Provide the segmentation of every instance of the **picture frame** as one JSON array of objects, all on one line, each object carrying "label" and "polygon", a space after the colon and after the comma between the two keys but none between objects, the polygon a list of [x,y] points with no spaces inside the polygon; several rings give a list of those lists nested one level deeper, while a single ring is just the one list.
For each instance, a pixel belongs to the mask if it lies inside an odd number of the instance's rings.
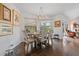
[{"label": "picture frame", "polygon": [[12,35],[13,33],[13,26],[11,24],[5,23],[0,23],[0,36]]},{"label": "picture frame", "polygon": [[12,10],[13,18],[13,25],[14,25],[18,26],[20,22],[20,15],[18,11],[14,10]]},{"label": "picture frame", "polygon": [[32,33],[37,32],[36,26],[25,26],[26,32],[28,33]]},{"label": "picture frame", "polygon": [[3,20],[3,6],[1,2],[0,5],[0,21]]},{"label": "picture frame", "polygon": [[57,27],[61,27],[61,22],[62,21],[58,20],[56,22],[55,20],[54,26]]},{"label": "picture frame", "polygon": [[4,5],[3,6],[3,20],[11,22],[11,10],[7,7]]},{"label": "picture frame", "polygon": [[13,25],[10,23],[12,22],[11,15],[11,9],[10,9],[6,6],[4,4],[0,3],[0,36],[12,35],[13,33]]}]

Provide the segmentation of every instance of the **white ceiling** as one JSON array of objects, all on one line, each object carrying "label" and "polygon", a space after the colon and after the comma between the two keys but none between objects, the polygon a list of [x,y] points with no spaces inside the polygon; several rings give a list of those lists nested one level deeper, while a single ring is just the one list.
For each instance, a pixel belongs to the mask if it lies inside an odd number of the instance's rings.
[{"label": "white ceiling", "polygon": [[28,17],[32,18],[40,13],[39,12],[40,7],[42,7],[43,11],[43,14],[50,16],[51,16],[63,13],[63,12],[68,11],[75,8],[79,8],[79,4],[77,3],[14,3],[14,4],[22,13],[24,17]]}]

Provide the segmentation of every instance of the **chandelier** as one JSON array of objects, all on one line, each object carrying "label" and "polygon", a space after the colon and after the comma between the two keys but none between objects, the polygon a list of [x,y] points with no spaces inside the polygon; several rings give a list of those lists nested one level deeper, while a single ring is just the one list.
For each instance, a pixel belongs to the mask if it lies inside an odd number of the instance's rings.
[{"label": "chandelier", "polygon": [[38,20],[45,20],[50,18],[44,13],[43,7],[40,7],[39,10],[37,17]]}]

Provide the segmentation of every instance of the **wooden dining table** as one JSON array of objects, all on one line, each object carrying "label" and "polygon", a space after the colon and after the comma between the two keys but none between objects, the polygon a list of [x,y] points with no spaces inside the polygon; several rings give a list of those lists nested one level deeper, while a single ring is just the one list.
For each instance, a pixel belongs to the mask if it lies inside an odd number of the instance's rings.
[{"label": "wooden dining table", "polygon": [[42,48],[43,45],[48,46],[49,46],[49,38],[45,38],[39,33],[30,33],[28,34],[30,37],[32,42],[34,42],[34,47],[35,49]]}]

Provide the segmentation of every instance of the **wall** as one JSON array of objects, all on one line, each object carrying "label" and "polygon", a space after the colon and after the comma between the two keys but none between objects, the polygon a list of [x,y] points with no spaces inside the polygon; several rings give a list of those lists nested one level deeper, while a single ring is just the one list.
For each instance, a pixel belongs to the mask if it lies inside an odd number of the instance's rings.
[{"label": "wall", "polygon": [[[54,34],[59,34],[60,39],[62,39],[64,34],[64,30],[67,26],[67,19],[64,15],[60,14],[62,15],[57,15],[53,20],[53,28]],[[56,28],[55,26],[54,28],[54,24],[55,20],[57,20],[58,18],[61,22],[61,27]]]},{"label": "wall", "polygon": [[[22,40],[21,35],[22,31],[21,26],[14,26],[13,29],[13,34],[11,35],[4,36],[0,37],[0,56],[3,55],[5,55],[5,50],[10,49],[8,48],[13,48],[19,44],[19,42],[20,44]],[[11,9],[13,8],[17,8],[11,4],[4,4]],[[22,25],[21,23],[20,25]]]},{"label": "wall", "polygon": [[79,8],[76,8],[68,11],[66,11],[63,13],[67,19],[68,20],[66,20],[68,24],[70,21],[70,20],[74,20],[78,22],[79,20]]},{"label": "wall", "polygon": [[[79,8],[77,8],[64,12],[64,15],[66,15],[68,19],[66,20],[68,24],[72,21],[74,21],[78,23],[79,21]],[[72,27],[68,28],[70,30],[75,31],[71,28]]]},{"label": "wall", "polygon": [[[67,17],[66,16],[61,14],[62,15],[57,15],[51,19],[49,20],[38,21],[37,24],[37,28],[39,32],[40,30],[40,23],[43,22],[50,22],[52,27],[53,33],[51,34],[59,34],[61,40],[63,38],[64,32],[63,31],[66,26],[67,28],[68,20],[67,22]],[[61,22],[61,27],[59,28],[54,27],[54,23],[57,19],[58,17]]]},{"label": "wall", "polygon": [[70,10],[63,13],[70,19],[73,19],[79,16],[79,8],[77,8]]},{"label": "wall", "polygon": [[[74,21],[79,22],[79,8],[77,8],[63,12],[63,14],[57,15],[56,18],[59,17],[60,17],[61,21],[63,22],[61,23],[64,23],[62,27],[57,29],[58,28],[52,28],[54,29],[54,33],[58,33],[60,36],[60,38],[62,38],[64,34],[63,33],[63,28],[66,29],[67,25],[72,21]],[[53,21],[55,20],[54,18]],[[70,29],[69,27],[68,29]],[[54,24],[54,23],[53,22],[53,24]]]}]

